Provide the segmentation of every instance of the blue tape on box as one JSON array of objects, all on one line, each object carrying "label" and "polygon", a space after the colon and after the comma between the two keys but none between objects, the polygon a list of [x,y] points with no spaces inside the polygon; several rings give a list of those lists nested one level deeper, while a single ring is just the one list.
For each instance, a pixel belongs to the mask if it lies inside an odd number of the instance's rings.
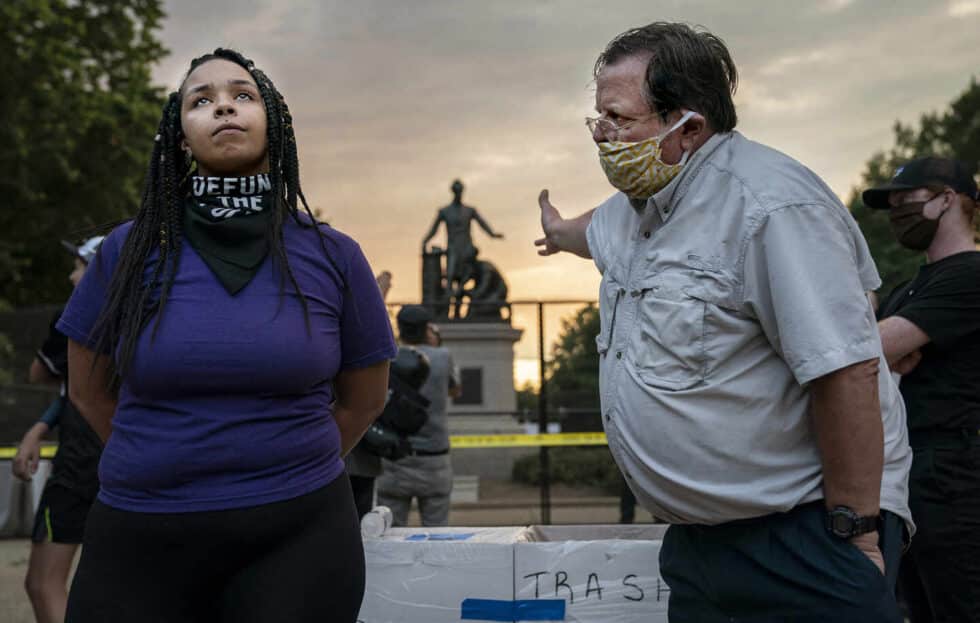
[{"label": "blue tape on box", "polygon": [[527,621],[563,621],[565,617],[566,602],[562,600],[551,600],[545,599],[509,601],[503,600],[471,599],[463,600],[461,607],[461,620],[506,622],[513,623]]},{"label": "blue tape on box", "polygon": [[467,540],[473,537],[475,533],[434,534],[427,533],[422,533],[418,534],[415,534],[405,537],[405,541],[462,541]]}]

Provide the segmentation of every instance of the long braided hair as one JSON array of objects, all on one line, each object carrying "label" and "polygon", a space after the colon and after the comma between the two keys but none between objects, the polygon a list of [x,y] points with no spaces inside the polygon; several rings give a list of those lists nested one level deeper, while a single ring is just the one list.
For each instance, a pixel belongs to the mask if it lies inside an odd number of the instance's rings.
[{"label": "long braided hair", "polygon": [[[178,268],[182,242],[182,223],[185,198],[189,191],[192,166],[181,146],[183,136],[180,117],[182,94],[178,91],[170,93],[164,107],[151,155],[140,207],[123,247],[109,285],[105,303],[92,331],[93,346],[98,353],[116,353],[111,366],[110,389],[116,390],[128,372],[141,331],[155,318],[152,336],[156,334]],[[235,50],[219,48],[213,52],[193,59],[184,80],[199,66],[211,60],[221,59],[233,62],[247,70],[257,84],[267,115],[269,175],[274,199],[272,224],[268,233],[273,259],[280,268],[280,296],[284,294],[287,276],[300,301],[308,332],[310,327],[307,302],[299,287],[288,260],[283,235],[284,221],[290,217],[301,227],[313,229],[319,237],[322,250],[341,280],[340,287],[346,291],[348,287],[341,272],[327,250],[324,237],[300,187],[298,156],[291,114],[283,97],[265,73],[255,67],[252,61]],[[154,251],[159,251],[146,282],[144,276]],[[299,217],[299,203],[309,219]]]}]

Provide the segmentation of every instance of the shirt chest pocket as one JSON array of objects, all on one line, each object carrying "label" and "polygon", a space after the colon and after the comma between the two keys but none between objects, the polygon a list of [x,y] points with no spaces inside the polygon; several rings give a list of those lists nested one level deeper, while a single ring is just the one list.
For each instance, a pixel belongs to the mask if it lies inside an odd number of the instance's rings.
[{"label": "shirt chest pocket", "polygon": [[639,377],[646,384],[654,388],[674,391],[692,388],[705,380],[712,369],[713,342],[719,337],[712,324],[712,313],[727,302],[730,289],[716,273],[687,269],[657,274],[643,281],[638,289],[626,294],[638,297],[635,326],[629,344],[629,355]]},{"label": "shirt chest pocket", "polygon": [[616,322],[616,316],[622,299],[626,292],[618,279],[609,271],[603,278],[600,288],[600,332],[596,337],[597,350],[600,356],[606,355],[611,345]]}]

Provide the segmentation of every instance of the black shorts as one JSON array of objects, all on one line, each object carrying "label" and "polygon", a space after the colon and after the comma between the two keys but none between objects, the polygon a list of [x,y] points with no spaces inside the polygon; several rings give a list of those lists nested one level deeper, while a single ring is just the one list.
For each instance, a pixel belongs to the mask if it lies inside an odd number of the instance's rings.
[{"label": "black shorts", "polygon": [[50,542],[68,544],[82,544],[86,519],[94,501],[58,484],[48,484],[44,489],[35,518],[32,534],[32,541],[36,543]]}]

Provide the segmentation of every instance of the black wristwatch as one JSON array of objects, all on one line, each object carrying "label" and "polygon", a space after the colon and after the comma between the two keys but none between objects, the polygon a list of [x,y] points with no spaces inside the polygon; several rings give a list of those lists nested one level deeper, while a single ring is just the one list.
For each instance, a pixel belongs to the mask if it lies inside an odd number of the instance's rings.
[{"label": "black wristwatch", "polygon": [[826,520],[826,526],[828,531],[835,536],[842,539],[847,539],[877,530],[880,520],[880,516],[860,516],[851,508],[844,506],[839,506],[827,511]]}]

